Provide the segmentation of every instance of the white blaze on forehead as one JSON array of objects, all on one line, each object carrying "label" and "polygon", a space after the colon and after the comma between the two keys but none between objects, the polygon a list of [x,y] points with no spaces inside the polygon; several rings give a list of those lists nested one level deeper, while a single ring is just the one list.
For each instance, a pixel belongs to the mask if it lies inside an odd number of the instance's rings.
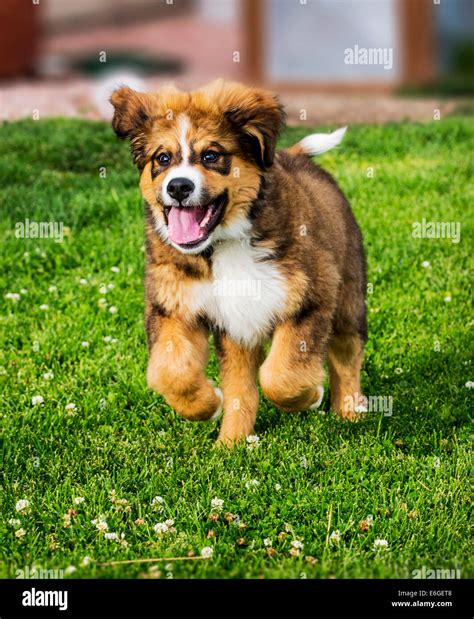
[{"label": "white blaze on forehead", "polygon": [[188,164],[189,160],[190,150],[189,145],[187,141],[187,132],[190,126],[188,118],[183,114],[178,117],[180,129],[180,145],[182,157],[182,163]]},{"label": "white blaze on forehead", "polygon": [[186,178],[193,182],[195,188],[193,192],[187,199],[183,201],[183,206],[190,206],[200,204],[203,181],[200,171],[189,163],[190,153],[190,145],[188,141],[188,131],[190,127],[190,123],[188,118],[184,113],[178,116],[179,142],[182,160],[179,165],[175,166],[172,165],[170,170],[164,179],[162,186],[162,197],[163,201],[166,206],[176,206],[177,202],[168,194],[167,189],[169,182],[175,178]]}]

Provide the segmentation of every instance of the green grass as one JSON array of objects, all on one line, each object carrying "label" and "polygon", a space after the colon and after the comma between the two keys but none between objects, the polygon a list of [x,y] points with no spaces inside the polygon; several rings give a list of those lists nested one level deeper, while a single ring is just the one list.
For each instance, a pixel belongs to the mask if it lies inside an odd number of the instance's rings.
[{"label": "green grass", "polygon": [[[212,559],[157,564],[162,577],[362,577],[407,578],[420,567],[460,569],[463,577],[473,576],[470,540],[470,391],[464,384],[472,379],[469,292],[473,190],[469,154],[474,135],[470,119],[450,118],[434,123],[352,127],[341,147],[320,159],[349,197],[365,237],[371,292],[368,296],[369,338],[362,380],[366,394],[393,397],[393,416],[374,413],[355,426],[318,413],[283,414],[262,399],[255,431],[260,437],[260,447],[251,451],[244,445],[230,451],[213,449],[217,426],[184,422],[145,384],[146,348],[142,316],[144,244],[141,200],[127,145],[118,142],[106,124],[73,120],[24,121],[0,126],[1,282],[1,376],[3,441],[0,540],[1,576],[15,576],[15,570],[35,565],[47,569],[77,568],[74,577],[134,577],[150,575],[148,564],[102,568],[96,563],[121,559],[183,556],[211,545]],[[15,223],[25,221],[60,221],[71,230],[63,242],[15,238]],[[412,238],[412,221],[425,220],[461,222],[461,242]],[[90,521],[104,514],[111,532],[124,533],[128,547],[103,538]],[[177,532],[158,537],[152,525],[173,518]],[[311,131],[306,128],[287,129],[280,142],[286,146]],[[209,519],[213,497],[224,499],[224,508],[216,522]],[[289,554],[293,538],[305,543],[299,558]],[[126,498],[132,511],[120,511],[110,497]],[[376,538],[388,540],[389,552],[372,549]],[[14,506],[19,499],[29,500],[29,511],[17,513]],[[77,510],[70,527],[64,527],[64,514],[73,507]],[[151,504],[157,494],[165,499],[161,511],[154,511]],[[372,514],[374,523],[364,533],[358,523]],[[226,522],[224,511],[240,515],[240,524]],[[269,557],[262,541],[270,537],[275,553]],[[26,289],[17,303],[4,295]],[[31,406],[34,395],[43,395],[43,406]],[[217,364],[213,355],[208,373],[217,376]],[[75,402],[77,413],[70,417],[64,407]],[[330,543],[329,534],[340,531],[340,543]],[[80,567],[84,556],[93,558],[88,566]],[[86,497],[81,505],[73,505],[77,496]],[[21,525],[9,525],[10,518],[19,518]],[[98,287],[113,284],[105,295]],[[26,535],[14,535],[20,526]],[[106,179],[98,172],[105,165]],[[49,370],[55,378],[43,379]],[[103,342],[107,335],[118,341]],[[327,394],[322,409],[328,410]]]}]

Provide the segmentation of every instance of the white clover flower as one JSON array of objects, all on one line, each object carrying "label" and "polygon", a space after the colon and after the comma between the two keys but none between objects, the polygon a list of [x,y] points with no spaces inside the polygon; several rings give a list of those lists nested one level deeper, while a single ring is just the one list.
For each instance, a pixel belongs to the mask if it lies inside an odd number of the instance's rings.
[{"label": "white clover flower", "polygon": [[260,439],[258,435],[250,435],[246,437],[247,447],[249,449],[254,449],[258,447]]},{"label": "white clover flower", "polygon": [[20,299],[20,294],[18,293],[13,293],[9,292],[5,294],[5,298],[15,303],[19,301]]},{"label": "white clover flower", "polygon": [[15,537],[20,538],[26,535],[26,531],[22,528],[19,528],[15,533]]},{"label": "white clover flower", "polygon": [[109,283],[108,285],[107,283],[107,287],[110,291],[111,290],[115,288],[115,284],[113,283]]},{"label": "white clover flower", "polygon": [[78,280],[81,285],[87,285],[88,283],[87,279],[83,278],[82,278]]},{"label": "white clover flower", "polygon": [[99,288],[100,295],[101,294],[107,294],[108,290],[107,286],[103,284],[101,284]]},{"label": "white clover flower", "polygon": [[73,565],[69,565],[64,571],[65,575],[69,575],[73,574],[76,570],[76,567]]},{"label": "white clover flower", "polygon": [[97,530],[100,532],[106,532],[108,529],[108,525],[106,521],[104,516],[100,516],[100,517],[91,521],[91,523],[95,525]]},{"label": "white clover flower", "polygon": [[49,306],[46,304],[41,304],[39,307],[40,310],[45,311],[49,310]]},{"label": "white clover flower", "polygon": [[111,336],[105,336],[104,335],[103,340],[105,343],[110,343],[114,344],[118,342],[118,339]]},{"label": "white clover flower", "polygon": [[8,524],[16,528],[17,526],[18,528],[21,524],[21,522],[19,519],[15,518],[11,518],[8,520]]},{"label": "white clover flower", "polygon": [[299,540],[295,539],[291,541],[291,546],[294,548],[299,550],[303,549],[303,543]]},{"label": "white clover flower", "polygon": [[396,374],[401,374],[403,373],[403,369],[399,367],[397,367],[397,369],[396,367],[394,371],[395,373]]},{"label": "white clover flower", "polygon": [[174,524],[174,520],[170,519],[166,519],[168,520],[165,520],[165,524],[168,528],[168,529],[172,528]]},{"label": "white clover flower", "polygon": [[68,415],[70,416],[74,416],[77,410],[77,408],[76,404],[72,403],[70,403],[66,405],[65,410],[66,410]]},{"label": "white clover flower", "polygon": [[258,480],[254,479],[251,480],[247,482],[246,482],[245,486],[247,489],[254,488],[254,489],[258,486],[260,482]]},{"label": "white clover flower", "polygon": [[204,547],[201,551],[201,556],[205,558],[209,558],[212,556],[213,552],[213,548],[208,546],[206,547]]},{"label": "white clover flower", "polygon": [[271,547],[272,545],[272,540],[269,538],[265,538],[263,541],[264,546],[267,547]]},{"label": "white clover flower", "polygon": [[80,565],[83,567],[85,567],[90,564],[91,561],[91,557],[87,556],[86,556],[81,560]]},{"label": "white clover flower", "polygon": [[160,509],[160,505],[161,506],[165,503],[164,499],[160,496],[155,496],[152,500],[151,504],[152,506],[155,510]]},{"label": "white clover flower", "polygon": [[85,348],[89,347],[89,342],[87,341],[82,341],[81,344],[81,346]]},{"label": "white clover flower", "polygon": [[341,536],[341,535],[339,530],[335,530],[330,534],[329,539],[330,543],[334,543],[337,544],[340,542]]},{"label": "white clover flower", "polygon": [[106,307],[107,303],[107,300],[104,298],[100,298],[98,301],[99,308],[100,307]]},{"label": "white clover flower", "polygon": [[470,389],[474,388],[474,381],[468,381],[465,383],[465,387],[468,389]]},{"label": "white clover flower", "polygon": [[21,499],[17,501],[15,505],[15,508],[17,512],[25,511],[29,506],[29,501],[26,499]]},{"label": "white clover flower", "polygon": [[49,285],[48,291],[49,293],[53,293],[57,292],[57,287],[55,285],[51,285],[50,287]]},{"label": "white clover flower", "polygon": [[110,306],[109,308],[109,312],[112,314],[114,314],[118,312],[118,308],[115,306]]},{"label": "white clover flower", "polygon": [[447,295],[444,297],[444,301],[448,303],[451,302],[452,298],[451,295]]},{"label": "white clover flower", "polygon": [[211,500],[211,506],[214,510],[218,511],[222,510],[224,504],[224,500],[216,497]]},{"label": "white clover flower", "polygon": [[126,547],[128,546],[128,542],[125,539],[125,533],[121,533],[120,537],[119,542],[122,546]]},{"label": "white clover flower", "polygon": [[21,294],[26,295],[28,292],[28,290],[24,288],[23,287],[20,291]]},{"label": "white clover flower", "polygon": [[163,534],[167,532],[168,532],[169,528],[166,522],[162,522],[155,524],[153,528],[156,533],[159,534]]},{"label": "white clover flower", "polygon": [[424,268],[429,268],[430,266],[430,262],[426,260],[422,262],[421,265]]},{"label": "white clover flower", "polygon": [[85,501],[85,497],[81,496],[77,496],[79,497],[75,497],[74,500],[75,505],[79,505]]},{"label": "white clover flower", "polygon": [[44,403],[44,399],[41,395],[37,395],[32,397],[32,401],[31,401],[33,406],[38,406],[43,404]]},{"label": "white clover flower", "polygon": [[275,489],[278,493],[281,489],[281,486],[278,482],[276,485],[275,483]]},{"label": "white clover flower", "polygon": [[259,441],[260,440],[258,435],[250,435],[246,437],[247,444],[248,443],[258,443]]},{"label": "white clover flower", "polygon": [[369,514],[366,519],[366,522],[368,526],[372,526],[373,524],[373,515]]},{"label": "white clover flower", "polygon": [[104,538],[110,540],[118,540],[119,538],[117,533],[113,532],[107,532],[104,534]]},{"label": "white clover flower", "polygon": [[116,266],[111,267],[110,271],[114,273],[118,273],[120,272],[120,268]]},{"label": "white clover flower", "polygon": [[388,542],[387,540],[383,539],[375,539],[374,542],[374,550],[376,550],[376,551],[380,549],[387,550],[389,549]]},{"label": "white clover flower", "polygon": [[54,378],[54,376],[53,372],[49,371],[43,374],[44,381],[45,380],[50,380]]},{"label": "white clover flower", "polygon": [[441,463],[440,458],[436,456],[433,460],[433,466],[436,468],[440,468]]}]

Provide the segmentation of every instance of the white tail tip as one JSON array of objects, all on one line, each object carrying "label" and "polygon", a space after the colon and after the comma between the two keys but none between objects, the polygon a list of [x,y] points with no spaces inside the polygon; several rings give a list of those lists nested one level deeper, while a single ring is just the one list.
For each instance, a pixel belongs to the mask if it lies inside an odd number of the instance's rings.
[{"label": "white tail tip", "polygon": [[334,132],[327,134],[315,134],[309,135],[302,139],[297,145],[303,153],[312,156],[319,155],[331,149],[340,144],[347,130],[347,127],[343,127],[334,131]]}]

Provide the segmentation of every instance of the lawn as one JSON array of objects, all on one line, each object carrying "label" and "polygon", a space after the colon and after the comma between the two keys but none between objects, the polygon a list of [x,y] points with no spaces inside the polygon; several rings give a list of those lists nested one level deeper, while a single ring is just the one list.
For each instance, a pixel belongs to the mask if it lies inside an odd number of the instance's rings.
[{"label": "lawn", "polygon": [[[256,428],[258,446],[245,444],[230,451],[213,448],[217,425],[183,422],[145,383],[146,347],[143,320],[143,276],[144,250],[142,205],[127,145],[118,141],[107,124],[63,119],[6,123],[0,127],[1,281],[0,379],[3,402],[0,414],[3,430],[0,542],[1,577],[13,577],[25,567],[62,570],[71,577],[86,577],[411,578],[414,569],[459,569],[463,578],[474,576],[470,538],[470,405],[473,391],[465,384],[474,379],[471,363],[469,270],[471,253],[473,188],[470,156],[474,135],[472,120],[456,116],[432,123],[351,127],[341,147],[320,158],[320,163],[332,172],[349,198],[364,234],[369,274],[369,337],[362,379],[366,394],[392,398],[392,416],[372,411],[357,425],[315,412],[282,414],[262,398]],[[412,223],[423,220],[461,223],[461,241],[412,237]],[[64,240],[16,238],[16,224],[27,220],[64,222]],[[109,561],[155,557],[199,557],[206,546],[212,548],[211,558],[150,564],[98,565]],[[288,145],[312,130],[304,127],[285,130],[280,145]],[[171,518],[170,530],[158,534],[154,526]],[[208,374],[217,377],[217,362],[212,354]],[[31,404],[36,395],[43,397],[43,404]],[[327,393],[322,408],[328,412]],[[374,544],[385,539],[389,547]]]}]

